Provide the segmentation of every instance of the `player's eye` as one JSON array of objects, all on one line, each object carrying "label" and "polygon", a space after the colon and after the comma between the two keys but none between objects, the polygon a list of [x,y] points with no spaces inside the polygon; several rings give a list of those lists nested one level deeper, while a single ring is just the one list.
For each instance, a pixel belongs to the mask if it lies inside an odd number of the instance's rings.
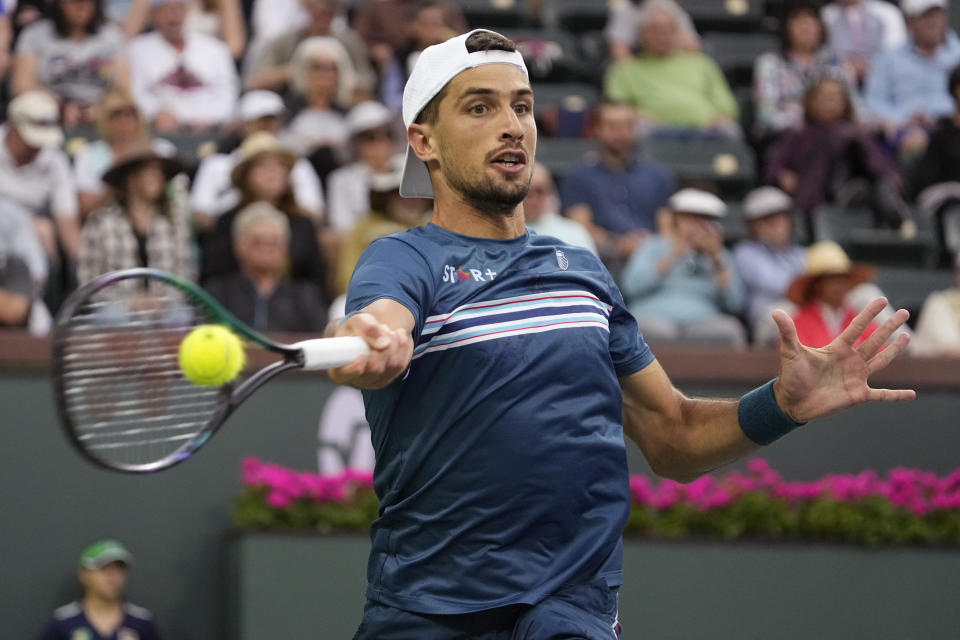
[{"label": "player's eye", "polygon": [[486,105],[478,103],[470,107],[469,110],[470,113],[476,115],[481,115],[485,113],[487,109]]},{"label": "player's eye", "polygon": [[525,103],[521,103],[514,106],[515,113],[522,115],[530,112],[531,108],[529,104]]}]

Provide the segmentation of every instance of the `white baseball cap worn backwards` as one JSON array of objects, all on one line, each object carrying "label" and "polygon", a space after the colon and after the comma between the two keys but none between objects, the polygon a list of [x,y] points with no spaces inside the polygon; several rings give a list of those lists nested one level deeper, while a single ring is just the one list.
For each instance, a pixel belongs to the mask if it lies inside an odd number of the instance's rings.
[{"label": "white baseball cap worn backwards", "polygon": [[[496,50],[469,52],[466,47],[466,40],[476,32],[494,32],[482,29],[477,29],[424,49],[419,57],[405,86],[402,105],[404,127],[409,128],[429,102],[458,74],[468,69],[489,64],[511,64],[521,69],[528,75],[521,53]],[[399,193],[405,197],[433,198],[432,186],[425,163],[419,159],[408,145]]]}]

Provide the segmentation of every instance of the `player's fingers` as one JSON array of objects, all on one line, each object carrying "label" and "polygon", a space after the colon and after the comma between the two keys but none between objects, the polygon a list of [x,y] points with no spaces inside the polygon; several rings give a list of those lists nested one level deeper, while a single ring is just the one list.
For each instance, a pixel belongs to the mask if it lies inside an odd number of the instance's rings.
[{"label": "player's fingers", "polygon": [[905,323],[909,318],[909,312],[904,309],[900,309],[889,318],[866,339],[857,349],[865,358],[869,358],[879,350],[887,342],[891,335]]},{"label": "player's fingers", "polygon": [[788,353],[801,349],[802,347],[798,337],[795,324],[791,317],[784,310],[778,309],[772,312],[772,317],[776,324],[779,332],[781,347],[781,352]]},{"label": "player's fingers", "polygon": [[868,393],[868,400],[880,402],[896,402],[909,401],[915,399],[917,393],[913,390],[907,389],[875,389],[871,388]]},{"label": "player's fingers", "polygon": [[887,305],[887,299],[882,297],[873,300],[859,313],[855,317],[836,339],[852,347],[861,336],[873,320]]},{"label": "player's fingers", "polygon": [[892,344],[888,345],[867,361],[868,376],[884,368],[892,362],[905,348],[909,342],[910,336],[904,333],[898,336]]}]

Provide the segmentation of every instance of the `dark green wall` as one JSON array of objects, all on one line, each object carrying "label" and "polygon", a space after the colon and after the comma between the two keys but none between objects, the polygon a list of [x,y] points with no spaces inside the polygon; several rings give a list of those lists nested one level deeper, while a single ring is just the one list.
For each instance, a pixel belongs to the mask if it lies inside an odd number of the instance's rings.
[{"label": "dark green wall", "polygon": [[[944,640],[957,637],[960,630],[960,553],[940,550],[866,550],[837,546],[816,546],[627,541],[624,551],[624,585],[620,593],[620,614],[624,640],[642,638],[654,640],[812,640]],[[363,607],[364,575],[356,570],[363,562],[367,548],[362,538],[256,534],[233,541],[233,557],[238,575],[235,608],[238,612],[234,640],[259,640],[265,638],[351,638]]]},{"label": "dark green wall", "polygon": [[[154,609],[168,640],[214,640],[224,637],[224,620],[226,552],[221,540],[229,527],[229,505],[239,486],[240,460],[248,455],[303,469],[314,469],[317,420],[331,386],[320,377],[294,376],[275,381],[253,397],[198,456],[171,470],[151,476],[129,476],[95,469],[79,458],[67,444],[56,421],[49,379],[43,374],[0,369],[0,450],[3,456],[0,488],[0,549],[3,572],[0,589],[3,610],[17,614],[6,618],[2,638],[33,638],[53,608],[75,596],[73,570],[79,550],[93,538],[109,535],[122,539],[137,556],[130,589],[131,600]],[[911,405],[861,407],[844,416],[809,426],[762,453],[790,478],[807,479],[832,471],[884,470],[903,463],[943,473],[957,467],[960,440],[958,396],[930,392]],[[740,389],[699,389],[700,393],[736,394]],[[632,456],[637,469],[643,467],[638,455]],[[737,589],[751,589],[751,585],[737,583]]]}]

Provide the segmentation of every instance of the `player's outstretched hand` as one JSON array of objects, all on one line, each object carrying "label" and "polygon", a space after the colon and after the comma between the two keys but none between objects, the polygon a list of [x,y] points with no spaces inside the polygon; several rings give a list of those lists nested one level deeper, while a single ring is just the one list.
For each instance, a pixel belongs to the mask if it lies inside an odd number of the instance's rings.
[{"label": "player's outstretched hand", "polygon": [[328,330],[328,336],[359,336],[364,338],[370,347],[370,354],[359,357],[345,366],[329,370],[330,377],[336,384],[345,384],[364,389],[377,389],[385,386],[406,370],[412,355],[412,341],[409,331],[402,329],[392,329],[387,325],[380,322],[370,313],[358,313],[349,317],[332,332]]},{"label": "player's outstretched hand", "polygon": [[868,383],[869,376],[885,367],[903,351],[909,341],[909,334],[900,334],[890,345],[886,344],[891,335],[907,321],[909,314],[905,309],[899,309],[858,346],[854,346],[877,315],[885,308],[887,301],[879,297],[865,307],[842,333],[826,347],[815,349],[806,347],[800,343],[792,318],[781,310],[774,311],[773,317],[778,326],[781,340],[779,378],[774,385],[774,393],[780,407],[796,421],[802,422],[836,413],[854,405],[869,401],[906,401],[915,398],[915,391],[906,389],[895,390],[871,388]]}]

